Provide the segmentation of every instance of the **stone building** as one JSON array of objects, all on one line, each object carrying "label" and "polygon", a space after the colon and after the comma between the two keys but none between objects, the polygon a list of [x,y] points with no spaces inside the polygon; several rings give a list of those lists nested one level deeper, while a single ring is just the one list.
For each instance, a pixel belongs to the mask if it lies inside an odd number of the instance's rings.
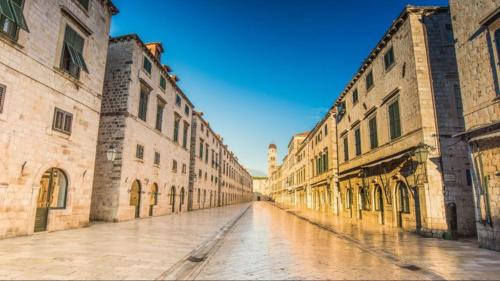
[{"label": "stone building", "polygon": [[221,159],[220,163],[221,165],[219,172],[220,172],[220,180],[221,190],[219,200],[219,205],[224,205],[237,203],[251,201],[253,197],[253,182],[251,174],[243,167],[234,153],[230,151],[227,145],[221,145],[219,154]]},{"label": "stone building", "polygon": [[253,176],[253,185],[254,201],[259,201],[268,200],[268,196],[270,191],[267,184],[268,180],[268,178],[264,176]]},{"label": "stone building", "polygon": [[474,168],[473,178],[477,233],[480,246],[500,251],[500,123],[500,67],[500,0],[450,0],[450,4],[461,88],[461,93],[465,123],[465,132],[458,135],[468,142],[468,153]]},{"label": "stone building", "polygon": [[475,234],[469,163],[464,142],[458,141],[452,137],[463,130],[462,106],[455,53],[453,46],[453,34],[449,10],[444,7],[419,7],[407,6],[395,20],[343,91],[334,105],[337,109],[337,123],[338,137],[340,214],[362,223],[386,225],[431,236],[452,238],[458,235],[471,235]]},{"label": "stone building", "polygon": [[31,234],[35,232],[59,230],[80,227],[88,225],[98,127],[111,16],[118,12],[112,1],[98,0],[63,0],[43,1],[1,0],[0,19],[0,156],[0,234],[0,238]]},{"label": "stone building", "polygon": [[[175,76],[168,73],[169,68],[161,63],[163,48],[161,43],[144,44],[137,35],[133,34],[110,39],[99,130],[91,215],[91,220],[120,221],[187,211],[188,207],[188,196],[190,153],[190,140],[193,105],[188,98],[177,85]],[[109,157],[110,152],[116,156]]]}]

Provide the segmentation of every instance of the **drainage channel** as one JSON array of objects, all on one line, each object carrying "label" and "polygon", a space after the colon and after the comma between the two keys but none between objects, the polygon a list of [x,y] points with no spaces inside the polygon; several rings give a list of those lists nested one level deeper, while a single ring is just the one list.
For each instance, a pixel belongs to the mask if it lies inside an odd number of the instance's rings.
[{"label": "drainage channel", "polygon": [[201,271],[211,255],[216,253],[222,243],[224,238],[239,220],[247,212],[251,205],[249,205],[236,217],[230,221],[221,228],[210,238],[204,242],[175,264],[156,278],[155,280],[194,280]]}]

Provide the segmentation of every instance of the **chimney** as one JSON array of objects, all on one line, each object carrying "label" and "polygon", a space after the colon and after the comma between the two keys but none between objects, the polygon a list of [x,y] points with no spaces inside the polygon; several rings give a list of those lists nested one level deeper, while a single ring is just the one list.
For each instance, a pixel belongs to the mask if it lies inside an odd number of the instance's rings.
[{"label": "chimney", "polygon": [[145,44],[146,47],[153,55],[158,61],[161,61],[161,55],[164,51],[162,43],[158,42],[152,42],[154,43],[149,43]]}]

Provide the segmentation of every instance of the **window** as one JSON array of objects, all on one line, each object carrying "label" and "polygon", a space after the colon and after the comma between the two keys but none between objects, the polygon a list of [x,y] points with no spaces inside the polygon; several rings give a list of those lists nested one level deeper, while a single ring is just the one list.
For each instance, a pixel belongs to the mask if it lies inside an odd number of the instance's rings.
[{"label": "window", "polygon": [[202,159],[203,159],[204,146],[204,142],[201,138],[200,140],[199,153],[199,158]]},{"label": "window", "polygon": [[328,136],[328,124],[325,124],[324,131],[325,137]]},{"label": "window", "polygon": [[44,173],[40,182],[40,189],[37,203],[45,207],[47,206],[52,209],[62,209],[66,208],[66,204],[68,185],[68,180],[66,174],[62,170],[55,168],[51,168]]},{"label": "window", "polygon": [[144,55],[143,64],[143,68],[145,72],[151,75],[152,71],[152,64],[150,60],[145,56]]},{"label": "window", "polygon": [[394,58],[394,54],[393,47],[392,47],[385,53],[384,58],[384,63],[385,69],[386,71],[390,69],[394,64],[395,60]]},{"label": "window", "polygon": [[80,5],[86,10],[90,9],[89,8],[89,6],[90,0],[77,0]]},{"label": "window", "polygon": [[25,31],[29,32],[25,18],[23,14],[23,8],[24,0],[0,0],[0,31],[7,35],[13,39],[16,39],[18,34],[18,28],[24,29]]},{"label": "window", "polygon": [[383,211],[383,196],[382,189],[380,186],[376,186],[375,189],[376,189],[375,194],[375,210],[378,211]]},{"label": "window", "polygon": [[180,96],[178,94],[176,97],[176,102],[175,102],[178,107],[180,107],[182,102],[182,100]]},{"label": "window", "polygon": [[373,149],[377,148],[378,146],[377,124],[377,122],[376,117],[374,117],[369,120],[370,144],[370,148]]},{"label": "window", "polygon": [[141,161],[144,157],[144,146],[137,144],[136,149],[136,157],[137,159],[141,159]]},{"label": "window", "polygon": [[398,210],[403,213],[408,213],[410,212],[409,205],[409,198],[408,189],[406,185],[400,182],[398,190],[399,208]]},{"label": "window", "polygon": [[73,115],[70,113],[62,110],[58,108],[55,108],[54,112],[53,125],[53,130],[61,132],[67,134],[71,134],[72,128],[72,123]]},{"label": "window", "polygon": [[348,137],[346,136],[343,140],[343,145],[344,157],[344,161],[348,161],[349,160],[348,143]]},{"label": "window", "polygon": [[373,72],[371,69],[370,71],[367,75],[365,79],[366,83],[366,90],[369,91],[374,85]]},{"label": "window", "polygon": [[175,160],[173,160],[172,169],[173,172],[177,172],[177,161]]},{"label": "window", "polygon": [[187,173],[187,166],[188,165],[184,164],[182,166],[182,173],[185,174]]},{"label": "window", "polygon": [[361,134],[359,126],[358,128],[356,128],[354,132],[355,138],[355,152],[356,156],[362,155],[360,154],[362,153],[361,146]]},{"label": "window", "polygon": [[2,85],[0,85],[0,114],[3,113],[3,110],[5,102],[6,91],[6,87]]},{"label": "window", "polygon": [[346,202],[345,206],[346,204],[346,209],[351,209],[352,205],[352,191],[351,189],[347,189],[345,201]]},{"label": "window", "polygon": [[181,118],[176,114],[175,113],[174,120],[174,129],[173,138],[174,142],[178,142],[179,140],[179,130],[180,122]]},{"label": "window", "polygon": [[65,71],[76,78],[79,78],[80,72],[82,70],[88,73],[87,66],[83,57],[83,51],[85,40],[74,30],[70,26],[66,26],[61,64],[61,69]]},{"label": "window", "polygon": [[207,143],[205,146],[205,163],[208,164],[209,152],[209,146]]},{"label": "window", "polygon": [[347,112],[346,108],[346,104],[344,100],[337,105],[337,122],[341,121],[343,117]]},{"label": "window", "polygon": [[189,125],[187,122],[184,122],[183,131],[183,148],[187,148],[188,133]]},{"label": "window", "polygon": [[360,193],[361,209],[368,211],[370,210],[370,202],[369,189],[365,187],[360,189]]},{"label": "window", "polygon": [[184,111],[187,116],[189,116],[190,112],[190,109],[188,105],[185,105],[185,110]]},{"label": "window", "polygon": [[160,164],[160,154],[159,152],[155,152],[154,163],[154,165],[159,166]]},{"label": "window", "polygon": [[166,89],[166,80],[164,76],[162,74],[160,77],[160,82],[159,84],[161,89],[164,90]]},{"label": "window", "polygon": [[175,195],[176,193],[175,186],[172,186],[171,188],[170,195],[170,199],[169,201],[170,205],[174,205],[175,201]]},{"label": "window", "polygon": [[163,115],[165,104],[166,103],[159,99],[157,100],[157,104],[156,121],[155,128],[161,132],[162,131]]},{"label": "window", "polygon": [[353,91],[352,96],[352,101],[353,105],[356,105],[358,102],[358,90],[357,88]]},{"label": "window", "polygon": [[472,174],[470,169],[466,169],[466,181],[468,186],[472,186]]},{"label": "window", "polygon": [[399,111],[399,102],[397,99],[396,101],[389,105],[389,114],[390,132],[390,136],[391,140],[395,139],[401,136],[401,129]]},{"label": "window", "polygon": [[146,121],[147,119],[147,111],[149,94],[145,88],[144,86],[141,86],[140,96],[139,103],[139,109],[138,116],[141,120]]}]

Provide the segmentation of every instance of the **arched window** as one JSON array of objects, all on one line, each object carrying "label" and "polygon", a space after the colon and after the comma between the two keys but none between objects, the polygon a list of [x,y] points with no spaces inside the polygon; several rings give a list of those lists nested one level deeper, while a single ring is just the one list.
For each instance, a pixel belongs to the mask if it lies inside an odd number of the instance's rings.
[{"label": "arched window", "polygon": [[38,201],[38,205],[42,205],[47,206],[52,209],[62,209],[66,208],[66,204],[68,185],[68,180],[65,173],[61,170],[56,168],[51,168],[44,173],[40,182],[40,188]]},{"label": "arched window", "polygon": [[382,189],[381,187],[377,185],[375,189],[375,203],[375,210],[378,211],[383,211],[383,196]]},{"label": "arched window", "polygon": [[369,191],[367,187],[364,187],[360,189],[360,194],[361,206],[363,210],[370,210],[370,202]]},{"label": "arched window", "polygon": [[170,198],[170,205],[173,205],[175,201],[176,191],[176,190],[175,186],[173,186],[171,187]]},{"label": "arched window", "polygon": [[350,188],[348,190],[347,188],[346,196],[346,200],[345,198],[346,204],[346,209],[351,209],[352,201],[352,192]]},{"label": "arched window", "polygon": [[154,183],[151,188],[150,201],[150,205],[152,206],[156,206],[158,203],[158,185],[155,183]]},{"label": "arched window", "polygon": [[398,192],[399,206],[399,211],[404,213],[408,213],[410,212],[409,203],[409,195],[407,186],[403,183],[399,183]]}]

